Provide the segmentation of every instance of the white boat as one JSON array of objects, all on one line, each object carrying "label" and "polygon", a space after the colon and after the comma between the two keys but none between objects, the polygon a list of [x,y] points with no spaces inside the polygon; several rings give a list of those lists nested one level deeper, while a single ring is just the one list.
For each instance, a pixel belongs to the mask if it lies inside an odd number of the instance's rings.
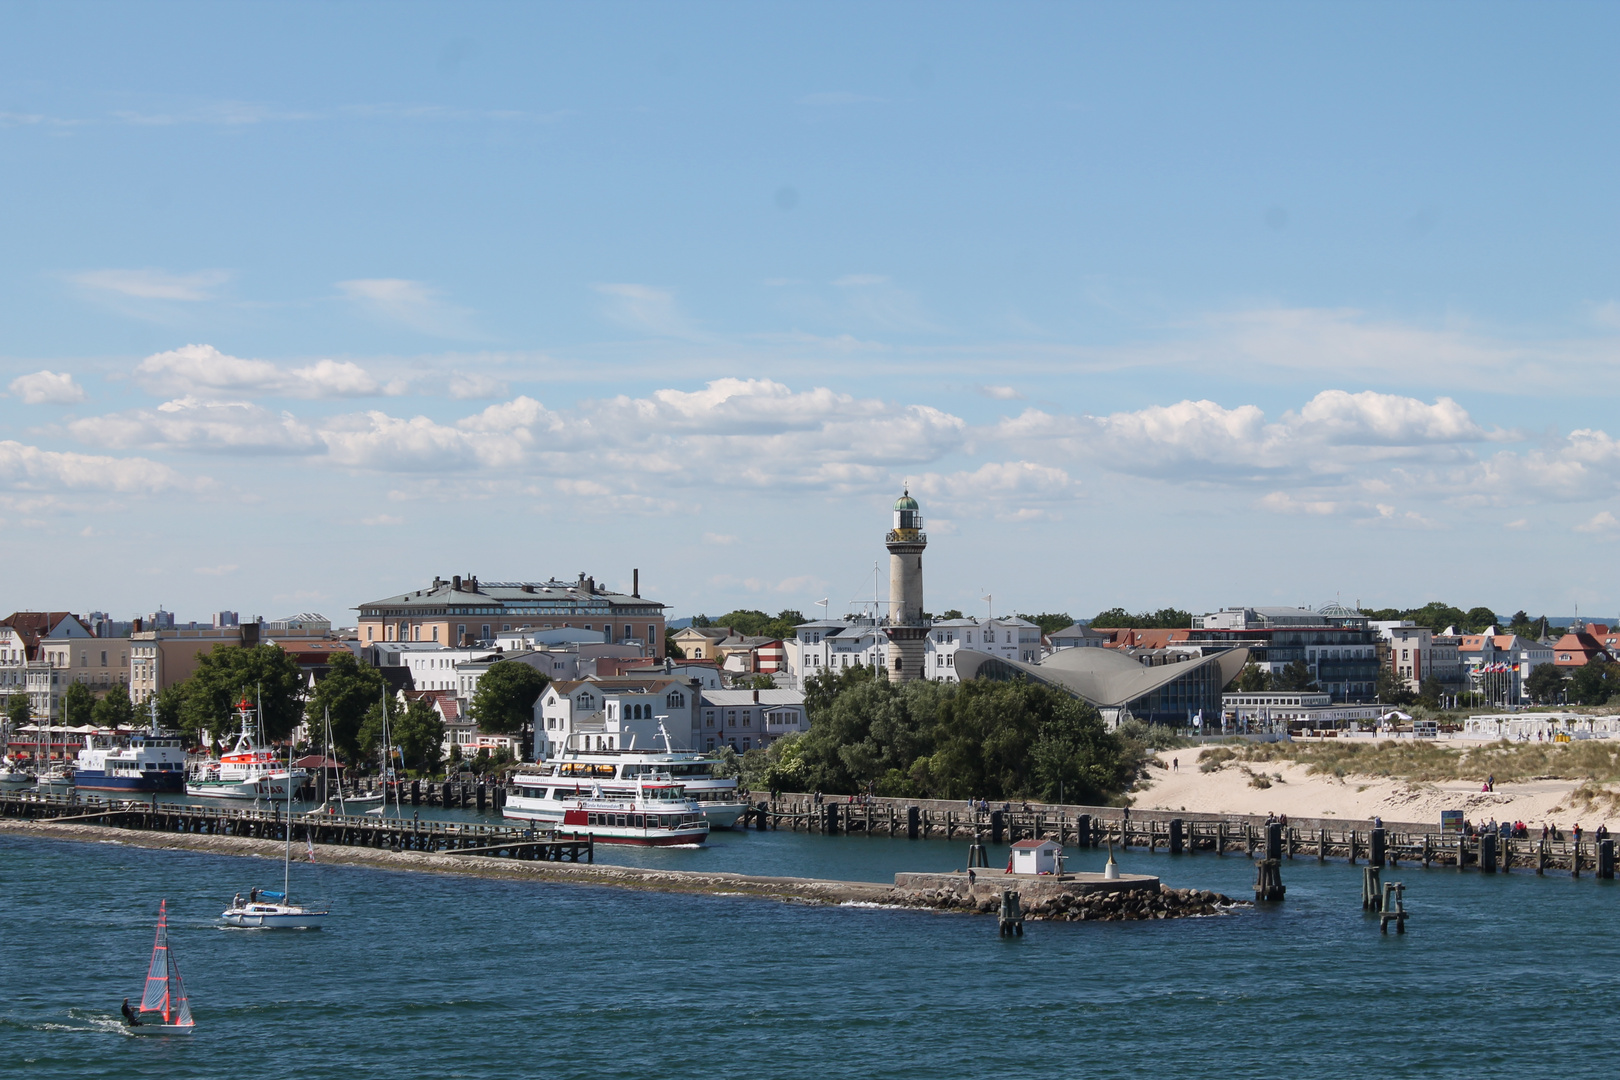
[{"label": "white boat", "polygon": [[682,784],[665,775],[636,778],[627,790],[607,791],[598,785],[584,787],[572,781],[564,782],[519,774],[509,792],[503,812],[504,817],[551,825],[557,838],[588,837],[598,842],[644,846],[701,845],[707,838],[711,823],[703,816],[701,804],[686,795]]},{"label": "white boat", "polygon": [[529,787],[549,786],[553,791],[599,788],[605,796],[625,795],[633,791],[637,780],[657,776],[681,782],[688,798],[697,802],[712,829],[730,829],[749,806],[739,798],[737,779],[714,776],[716,760],[699,751],[673,750],[668,733],[660,723],[659,734],[665,745],[662,751],[650,749],[584,750],[568,746],[557,760],[539,762],[514,781]]},{"label": "white boat", "polygon": [[237,707],[241,728],[234,747],[218,759],[199,763],[187,777],[185,789],[187,795],[203,797],[279,801],[287,799],[307,781],[308,772],[281,763],[269,748],[259,745],[255,738],[253,707],[244,699]]},{"label": "white boat", "polygon": [[[253,888],[245,901],[239,892],[234,898],[231,906],[220,916],[227,925],[244,928],[281,929],[321,929],[329,912],[325,910],[314,910],[290,903],[289,897],[290,875],[290,853],[292,826],[291,798],[289,793],[286,804],[286,824],[284,842],[284,876],[283,889],[278,892]],[[287,764],[291,765],[291,749],[289,748]]]},{"label": "white boat", "polygon": [[32,785],[36,779],[33,773],[23,768],[8,756],[0,761],[0,788],[7,788],[14,789]]},{"label": "white boat", "polygon": [[144,793],[182,791],[186,773],[185,740],[175,733],[163,731],[158,727],[156,701],[154,696],[150,728],[146,731],[125,735],[116,730],[100,729],[85,735],[85,747],[77,755],[76,786],[81,789]]},{"label": "white boat", "polygon": [[248,899],[235,896],[232,906],[222,913],[221,918],[227,925],[243,928],[286,929],[320,929],[329,914],[329,910],[315,910],[288,903],[285,892],[255,890]]},{"label": "white boat", "polygon": [[[166,900],[161,905],[155,940],[139,1010],[129,1010],[126,1001],[125,1016],[130,1021],[126,1031],[133,1035],[161,1035],[190,1034],[195,1025],[178,965],[168,941],[166,922]],[[155,1015],[153,1020],[140,1019],[149,1014]]]},{"label": "white boat", "polygon": [[34,782],[36,788],[42,791],[54,793],[66,792],[74,787],[76,773],[72,767],[62,764],[55,764],[37,775]]}]

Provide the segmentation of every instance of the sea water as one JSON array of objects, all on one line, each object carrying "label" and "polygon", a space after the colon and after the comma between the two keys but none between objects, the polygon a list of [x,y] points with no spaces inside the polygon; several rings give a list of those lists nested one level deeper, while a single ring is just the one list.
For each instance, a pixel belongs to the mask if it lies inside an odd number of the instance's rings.
[{"label": "sea water", "polygon": [[[216,917],[236,891],[281,883],[277,860],[0,836],[0,1062],[8,1076],[216,1078],[530,1077],[633,1078],[909,1077],[1592,1076],[1612,1074],[1620,1047],[1620,946],[1614,941],[1620,882],[1402,867],[1384,875],[1407,884],[1409,933],[1384,936],[1359,907],[1361,871],[1341,863],[1284,862],[1285,902],[1219,917],[1139,923],[1029,923],[1023,939],[1000,939],[991,918],[387,871],[323,864],[294,866],[294,892],[327,900],[333,912],[323,932],[219,930]],[[599,847],[604,860],[675,868],[884,881],[900,870],[950,869],[965,864],[966,842],[719,832],[705,849],[647,852]],[[190,1037],[130,1039],[117,1022],[121,999],[138,1000],[161,898],[198,1024]],[[1241,856],[1123,854],[1123,869],[1160,874],[1169,885],[1247,894],[1255,871]],[[1101,869],[1103,852],[1075,852],[1070,868]]]}]

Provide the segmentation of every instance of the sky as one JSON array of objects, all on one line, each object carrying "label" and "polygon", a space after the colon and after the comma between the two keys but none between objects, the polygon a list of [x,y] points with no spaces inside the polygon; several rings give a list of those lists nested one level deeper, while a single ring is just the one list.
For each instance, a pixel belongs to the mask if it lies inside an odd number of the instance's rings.
[{"label": "sky", "polygon": [[0,529],[14,569],[2,607],[278,616],[311,610],[352,626],[354,606],[459,573],[490,581],[593,577],[668,603],[671,617],[741,608],[852,611],[870,597],[893,501],[908,485],[926,515],[925,606],[986,613],[1350,602],[1601,614],[1620,607],[1610,568],[1620,550],[1620,254],[1618,6],[1599,4],[802,4],[0,3]]}]

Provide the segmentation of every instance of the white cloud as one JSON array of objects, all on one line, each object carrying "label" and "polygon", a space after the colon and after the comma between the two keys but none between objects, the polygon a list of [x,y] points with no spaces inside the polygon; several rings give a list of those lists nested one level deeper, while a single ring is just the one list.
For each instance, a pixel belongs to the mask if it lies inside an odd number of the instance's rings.
[{"label": "white cloud", "polygon": [[1002,386],[986,385],[979,387],[979,393],[990,399],[1006,401],[1011,400],[1021,400],[1026,396],[1011,386]]},{"label": "white cloud", "polygon": [[70,373],[53,373],[47,369],[35,373],[18,377],[9,384],[10,393],[22,399],[24,403],[31,405],[46,404],[73,404],[84,401],[86,395],[84,390],[74,379]]},{"label": "white cloud", "polygon": [[451,398],[457,400],[489,398],[504,396],[509,390],[505,382],[487,375],[476,373],[454,372],[450,377],[448,389]]},{"label": "white cloud", "polygon": [[676,305],[673,293],[669,290],[633,283],[607,283],[595,285],[595,290],[605,298],[605,311],[614,320],[637,329],[661,336],[686,337],[692,334],[691,327]]},{"label": "white cloud", "polygon": [[441,299],[439,291],[422,282],[404,279],[357,279],[338,282],[337,286],[346,298],[380,320],[401,325],[421,333],[442,337],[474,337],[471,327],[471,313],[465,309],[448,304]]},{"label": "white cloud", "polygon": [[194,572],[200,575],[209,576],[224,576],[234,572],[239,569],[239,564],[221,564],[210,567],[195,567]]},{"label": "white cloud", "polygon": [[135,299],[198,302],[214,299],[213,290],[231,279],[231,272],[223,270],[204,270],[186,274],[174,274],[154,269],[106,269],[80,272],[70,275],[68,279],[78,285]]},{"label": "white cloud", "polygon": [[148,493],[199,486],[168,467],[145,458],[120,458],[51,451],[9,440],[0,441],[0,486],[29,490],[64,489]]},{"label": "white cloud", "polygon": [[736,543],[738,538],[734,535],[709,532],[705,532],[702,537],[703,542],[709,545],[724,546],[728,546]]},{"label": "white cloud", "polygon": [[890,280],[888,276],[868,273],[856,273],[842,276],[834,280],[831,284],[843,288],[857,288],[878,286],[887,284]]},{"label": "white cloud", "polygon": [[252,403],[207,401],[188,396],[163,403],[155,410],[136,410],[77,420],[69,424],[69,431],[82,441],[113,448],[155,447],[165,449],[213,452],[310,454],[325,447],[309,426],[287,413],[276,415]]},{"label": "white cloud", "polygon": [[400,516],[383,514],[361,519],[361,524],[376,527],[391,527],[403,525],[406,520]]},{"label": "white cloud", "polygon": [[1405,446],[1427,443],[1472,442],[1489,437],[1453,399],[1441,396],[1431,405],[1413,398],[1369,391],[1353,394],[1338,390],[1328,390],[1318,394],[1302,408],[1294,425],[1308,434],[1338,443],[1370,443]]},{"label": "white cloud", "polygon": [[300,368],[284,368],[268,361],[238,358],[221,352],[212,345],[194,344],[148,356],[135,369],[134,378],[152,393],[206,396],[263,396],[311,399],[377,396],[398,389],[381,385],[371,374],[352,362],[323,359]]},{"label": "white cloud", "polygon": [[1601,511],[1586,522],[1573,528],[1576,532],[1598,534],[1609,534],[1620,530],[1620,522],[1611,511]]}]

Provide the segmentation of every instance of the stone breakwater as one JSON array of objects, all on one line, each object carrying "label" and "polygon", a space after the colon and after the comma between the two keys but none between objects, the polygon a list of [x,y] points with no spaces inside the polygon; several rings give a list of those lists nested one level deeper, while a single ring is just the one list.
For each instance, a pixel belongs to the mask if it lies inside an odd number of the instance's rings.
[{"label": "stone breakwater", "polygon": [[[1252,906],[1250,901],[1237,901],[1223,894],[1206,890],[1170,888],[1161,884],[1155,888],[1132,888],[1102,891],[1095,889],[1079,892],[1061,892],[1035,897],[1021,897],[1023,914],[1026,919],[1054,921],[1133,921],[1216,915],[1238,906]],[[898,891],[893,903],[905,906],[977,914],[996,914],[1000,909],[1000,897],[975,895],[946,888]]]},{"label": "stone breakwater", "polygon": [[[934,875],[900,874],[894,886],[876,883],[653,869],[605,864],[534,862],[451,852],[432,853],[316,844],[316,863],[396,871],[432,872],[465,876],[593,885],[661,892],[753,897],[795,903],[925,908],[969,914],[996,913],[1002,884],[1021,889],[1025,916],[1032,919],[1149,919],[1213,913],[1232,902],[1220,894],[1161,888],[1157,878],[1125,875],[1125,880],[1102,882],[1099,874],[1040,879],[1017,878],[994,871],[981,873],[974,884],[963,874]],[[0,820],[0,836],[23,836],[60,841],[118,843],[136,847],[280,860],[284,846],[278,841],[231,836],[152,832],[65,822]],[[295,846],[294,859],[303,862],[308,857]]]}]

